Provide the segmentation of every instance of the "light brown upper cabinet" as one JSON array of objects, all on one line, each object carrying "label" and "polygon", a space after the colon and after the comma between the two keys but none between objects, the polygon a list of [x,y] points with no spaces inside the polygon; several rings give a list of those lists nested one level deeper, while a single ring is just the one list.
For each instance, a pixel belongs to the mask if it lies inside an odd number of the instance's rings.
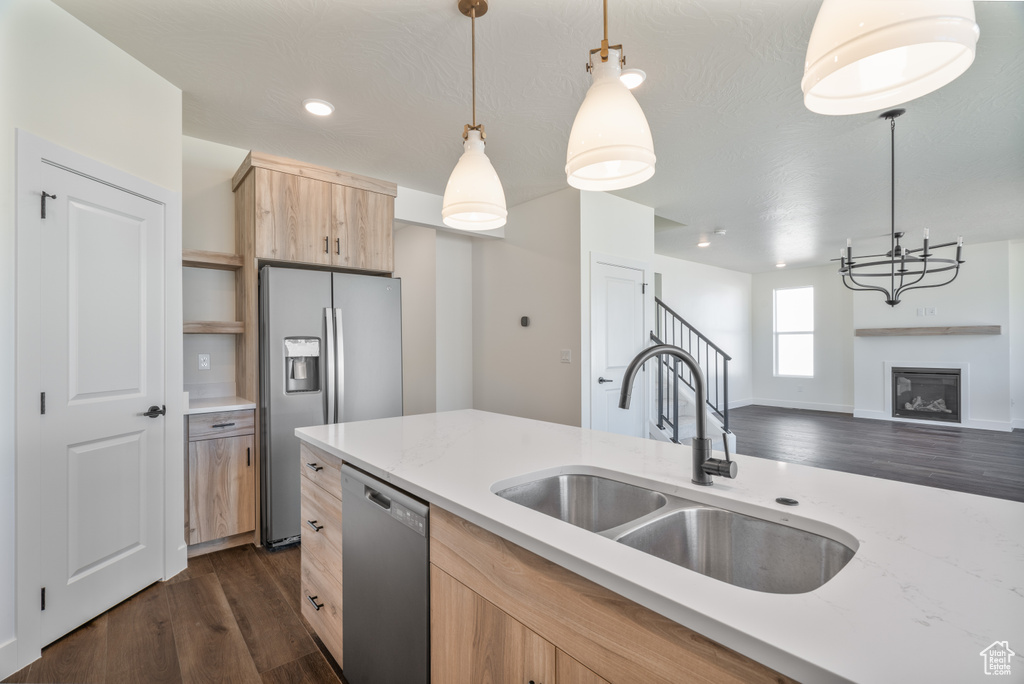
[{"label": "light brown upper cabinet", "polygon": [[394,200],[391,196],[350,187],[335,185],[332,192],[333,204],[334,251],[331,264],[342,268],[390,272],[394,271],[392,230],[394,211]]},{"label": "light brown upper cabinet", "polygon": [[255,168],[255,233],[256,257],[263,259],[327,265],[332,264],[331,238],[333,226],[332,215],[332,185],[324,181],[263,169]]},{"label": "light brown upper cabinet", "polygon": [[347,269],[389,273],[393,271],[393,247],[392,234],[396,185],[331,169],[258,153],[251,152],[233,178],[233,188],[236,194],[236,217],[242,245],[251,244],[256,259],[339,267]]}]

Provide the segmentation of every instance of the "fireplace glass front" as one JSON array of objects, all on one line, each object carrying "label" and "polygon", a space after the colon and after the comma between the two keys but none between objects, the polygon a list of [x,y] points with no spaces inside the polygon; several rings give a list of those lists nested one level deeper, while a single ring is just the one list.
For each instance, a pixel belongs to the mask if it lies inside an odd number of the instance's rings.
[{"label": "fireplace glass front", "polygon": [[961,423],[960,376],[960,369],[898,368],[893,367],[892,372],[893,412],[894,417],[957,423]]}]

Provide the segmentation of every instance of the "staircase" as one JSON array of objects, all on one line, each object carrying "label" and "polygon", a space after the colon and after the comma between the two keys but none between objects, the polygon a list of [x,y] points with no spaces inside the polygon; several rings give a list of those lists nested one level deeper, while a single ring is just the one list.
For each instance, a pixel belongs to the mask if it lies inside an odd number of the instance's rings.
[{"label": "staircase", "polygon": [[[728,390],[728,363],[731,357],[659,299],[655,298],[655,330],[651,334],[651,340],[656,344],[668,344],[680,347],[696,359],[704,373],[707,392],[707,407],[710,427],[715,427],[730,439],[730,451],[735,449],[734,437],[729,431]],[[678,443],[695,436],[695,412],[699,407],[694,406],[694,389],[691,371],[678,360],[666,355],[657,358],[657,417],[652,436]]]}]

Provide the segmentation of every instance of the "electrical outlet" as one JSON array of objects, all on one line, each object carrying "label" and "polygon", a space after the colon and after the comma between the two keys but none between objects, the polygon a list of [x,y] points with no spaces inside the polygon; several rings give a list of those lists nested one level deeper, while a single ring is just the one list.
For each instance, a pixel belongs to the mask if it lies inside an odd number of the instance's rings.
[{"label": "electrical outlet", "polygon": [[798,385],[796,386],[796,390],[798,393],[802,393],[803,391],[803,385]]},{"label": "electrical outlet", "polygon": [[211,370],[211,359],[210,354],[198,354],[198,370]]},{"label": "electrical outlet", "polygon": [[924,307],[917,307],[916,311],[916,315],[919,317],[923,317],[925,315],[925,311]]},{"label": "electrical outlet", "polygon": [[571,363],[571,349],[562,349],[561,352],[561,363]]},{"label": "electrical outlet", "polygon": [[936,314],[936,307],[926,307],[925,310],[925,316],[935,316]]}]

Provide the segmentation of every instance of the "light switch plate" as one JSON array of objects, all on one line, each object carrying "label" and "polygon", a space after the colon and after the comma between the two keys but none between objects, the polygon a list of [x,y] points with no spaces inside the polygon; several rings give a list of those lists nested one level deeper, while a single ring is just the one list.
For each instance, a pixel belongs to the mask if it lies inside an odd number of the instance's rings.
[{"label": "light switch plate", "polygon": [[561,352],[561,363],[571,363],[571,349],[562,349]]},{"label": "light switch plate", "polygon": [[211,370],[211,359],[210,354],[198,354],[198,370]]}]

